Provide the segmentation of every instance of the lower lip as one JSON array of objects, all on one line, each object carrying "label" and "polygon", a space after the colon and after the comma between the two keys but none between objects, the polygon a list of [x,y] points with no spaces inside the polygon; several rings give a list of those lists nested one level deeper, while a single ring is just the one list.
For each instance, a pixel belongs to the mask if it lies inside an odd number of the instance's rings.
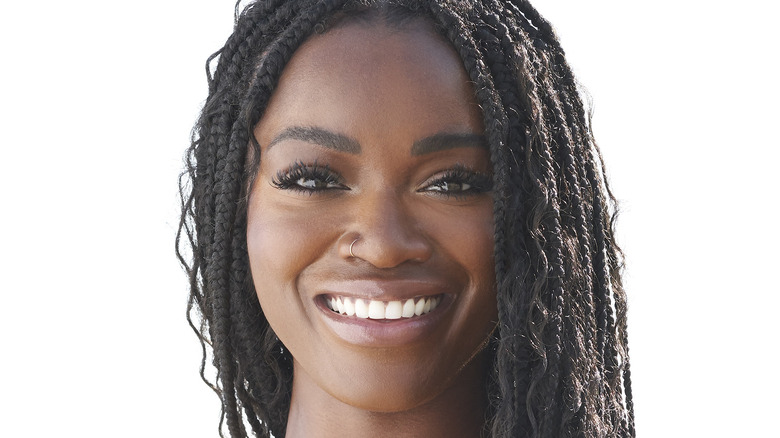
[{"label": "lower lip", "polygon": [[410,318],[404,318],[392,320],[383,319],[379,320],[366,319],[342,315],[329,309],[322,300],[318,300],[317,306],[324,316],[324,322],[339,338],[352,345],[368,347],[394,347],[413,344],[429,336],[436,328],[442,320],[452,301],[451,297],[444,295],[438,306],[432,311],[426,314]]}]

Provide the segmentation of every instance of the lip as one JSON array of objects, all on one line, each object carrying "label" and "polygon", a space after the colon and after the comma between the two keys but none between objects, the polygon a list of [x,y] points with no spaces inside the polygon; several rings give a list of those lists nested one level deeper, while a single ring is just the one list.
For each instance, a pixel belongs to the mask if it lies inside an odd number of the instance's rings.
[{"label": "lip", "polygon": [[[435,282],[401,280],[387,281],[355,280],[328,284],[313,298],[326,326],[341,340],[352,345],[366,347],[395,347],[413,344],[431,335],[443,320],[454,300],[454,296],[449,292],[444,284]],[[382,301],[406,300],[412,298],[441,296],[441,301],[437,307],[428,313],[410,318],[374,320],[343,315],[329,309],[325,302],[326,297],[337,296]]]},{"label": "lip", "polygon": [[441,282],[421,280],[369,280],[359,279],[361,280],[333,281],[323,283],[316,295],[335,296],[383,301],[407,300],[406,299],[439,295],[447,292],[449,288],[447,284]]}]

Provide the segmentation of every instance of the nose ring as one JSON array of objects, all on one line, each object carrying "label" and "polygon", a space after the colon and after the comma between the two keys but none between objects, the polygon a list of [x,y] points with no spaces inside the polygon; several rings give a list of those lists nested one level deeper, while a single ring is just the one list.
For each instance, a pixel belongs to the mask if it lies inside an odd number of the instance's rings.
[{"label": "nose ring", "polygon": [[359,237],[358,237],[350,244],[349,248],[349,252],[351,257],[356,258],[356,257],[353,252],[353,247],[355,243],[359,240]]}]

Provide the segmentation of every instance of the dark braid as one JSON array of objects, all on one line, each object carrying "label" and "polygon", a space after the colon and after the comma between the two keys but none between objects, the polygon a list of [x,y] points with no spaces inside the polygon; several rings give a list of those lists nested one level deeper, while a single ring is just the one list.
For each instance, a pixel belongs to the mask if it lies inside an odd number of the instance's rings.
[{"label": "dark braid", "polygon": [[[475,89],[476,98],[482,109],[494,174],[495,266],[499,327],[489,345],[493,366],[487,387],[490,418],[485,430],[494,438],[525,437],[630,437],[635,436],[626,326],[626,301],[621,280],[623,256],[614,239],[615,199],[605,178],[603,162],[573,75],[552,28],[526,0],[264,0],[251,3],[240,12],[238,3],[234,32],[223,47],[207,60],[209,96],[196,126],[186,160],[187,170],[180,180],[182,214],[177,241],[177,251],[191,285],[187,316],[203,347],[200,375],[222,400],[221,437],[224,423],[230,437],[285,435],[292,380],[292,357],[269,326],[257,299],[249,267],[246,238],[247,191],[260,160],[260,146],[251,132],[264,112],[284,68],[299,46],[314,32],[322,32],[346,19],[363,19],[400,27],[414,17],[424,16],[456,50]],[[204,370],[209,351],[217,371],[215,383],[206,379]]]}]

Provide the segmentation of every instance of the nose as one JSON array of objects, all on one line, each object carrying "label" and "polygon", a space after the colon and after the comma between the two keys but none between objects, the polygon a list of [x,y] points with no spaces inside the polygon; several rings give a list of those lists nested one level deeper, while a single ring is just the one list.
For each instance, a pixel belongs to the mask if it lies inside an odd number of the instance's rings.
[{"label": "nose", "polygon": [[342,246],[346,245],[346,251],[340,251],[347,256],[363,260],[378,268],[392,268],[407,262],[421,263],[429,259],[432,253],[431,243],[427,238],[419,218],[410,206],[405,204],[399,195],[388,193],[363,197],[356,204],[354,211],[354,225],[343,241]]}]

